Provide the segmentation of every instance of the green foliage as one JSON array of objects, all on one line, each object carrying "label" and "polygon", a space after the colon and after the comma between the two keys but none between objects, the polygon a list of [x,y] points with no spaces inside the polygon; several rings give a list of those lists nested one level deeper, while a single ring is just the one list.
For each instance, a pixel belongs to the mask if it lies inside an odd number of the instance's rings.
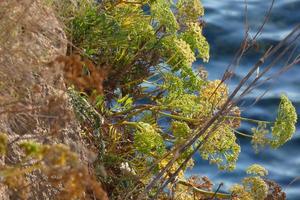
[{"label": "green foliage", "polygon": [[75,112],[80,121],[87,122],[87,121],[90,123],[94,130],[98,130],[99,132],[100,125],[104,119],[103,118],[87,100],[85,96],[74,90],[74,88],[68,88],[68,93],[71,99],[72,104]]},{"label": "green foliage", "polygon": [[132,58],[143,42],[154,40],[154,32],[149,23],[149,17],[143,15],[142,11],[138,6],[120,5],[110,11],[99,11],[96,5],[90,7],[83,13],[75,17],[72,21],[72,35],[74,38],[74,43],[84,49],[88,55],[98,55],[100,63],[107,62],[129,62]]},{"label": "green foliage", "polygon": [[127,110],[131,108],[133,103],[133,99],[130,97],[128,96],[130,95],[125,95],[127,96],[122,97],[118,99],[117,98],[117,102],[114,107],[114,108],[111,109],[121,111]]},{"label": "green foliage", "polygon": [[158,25],[155,24],[155,27],[159,28],[164,26],[167,30],[167,32],[172,33],[176,33],[179,28],[179,26],[176,20],[176,18],[174,14],[171,9],[171,2],[168,0],[156,0],[155,2],[154,0],[150,7],[151,9],[151,16],[153,17],[154,23],[158,23]]},{"label": "green foliage", "polygon": [[139,122],[135,124],[135,125],[137,129],[135,134],[134,135],[134,145],[137,150],[138,151],[145,154],[152,155],[161,155],[163,154],[165,150],[165,146],[163,140],[161,136],[158,132],[157,128],[152,125],[143,122]]}]

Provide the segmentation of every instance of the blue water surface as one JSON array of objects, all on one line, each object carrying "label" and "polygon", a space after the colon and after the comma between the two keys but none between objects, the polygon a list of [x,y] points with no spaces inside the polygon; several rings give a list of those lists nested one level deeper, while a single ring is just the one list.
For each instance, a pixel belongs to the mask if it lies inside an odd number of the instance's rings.
[{"label": "blue water surface", "polygon": [[[300,199],[300,128],[298,123],[298,130],[292,140],[288,142],[282,147],[276,150],[264,149],[256,155],[252,148],[249,139],[238,136],[238,141],[242,148],[236,170],[232,172],[219,172],[216,167],[210,165],[196,156],[196,162],[195,166],[188,174],[207,175],[214,183],[217,188],[219,182],[224,182],[223,190],[227,189],[234,183],[240,182],[243,176],[246,176],[245,169],[252,164],[257,163],[266,167],[269,172],[268,178],[273,179],[282,186],[287,195],[287,199],[292,200],[296,200]],[[211,46],[211,58],[209,63],[204,64],[209,73],[209,79],[213,80],[221,78],[226,68],[237,51],[244,36],[245,0],[201,0],[206,10],[204,19],[206,23],[204,33],[208,40]],[[242,107],[243,112],[243,116],[256,119],[273,120],[276,118],[276,111],[279,102],[279,98],[282,93],[286,94],[293,102],[300,114],[300,65],[296,65],[286,73],[256,89],[244,99],[244,103]],[[276,0],[274,6],[270,19],[259,38],[258,42],[260,49],[257,53],[250,53],[242,60],[241,64],[237,69],[234,76],[229,83],[231,90],[236,86],[241,79],[248,71],[257,60],[260,53],[270,45],[276,44],[288,34],[300,21],[300,0]],[[248,0],[248,23],[250,26],[250,34],[253,36],[262,22],[271,3],[271,0]],[[251,105],[255,98],[264,93],[267,89],[268,91],[261,100],[254,105]],[[253,125],[244,123],[240,130],[247,133]],[[281,65],[277,65],[275,69],[279,69]],[[199,65],[199,62],[194,65]]]}]

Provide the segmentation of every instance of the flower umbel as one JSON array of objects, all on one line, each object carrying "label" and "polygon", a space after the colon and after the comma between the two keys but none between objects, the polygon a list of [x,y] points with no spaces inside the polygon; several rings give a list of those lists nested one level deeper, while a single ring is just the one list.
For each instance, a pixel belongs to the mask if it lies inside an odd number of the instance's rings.
[{"label": "flower umbel", "polygon": [[274,125],[272,128],[272,133],[273,139],[271,143],[272,148],[277,148],[285,143],[289,140],[290,140],[294,133],[295,133],[296,129],[295,125],[297,121],[297,115],[296,110],[291,101],[284,95],[282,95],[278,111],[278,114]]}]

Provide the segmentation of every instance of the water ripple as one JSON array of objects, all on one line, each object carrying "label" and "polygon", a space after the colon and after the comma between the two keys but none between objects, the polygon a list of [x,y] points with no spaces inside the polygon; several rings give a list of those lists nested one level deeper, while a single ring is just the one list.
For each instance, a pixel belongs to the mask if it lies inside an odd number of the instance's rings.
[{"label": "water ripple", "polygon": [[[276,150],[266,149],[257,154],[254,153],[249,140],[239,137],[238,140],[242,147],[242,151],[237,165],[237,169],[233,172],[220,172],[216,173],[217,168],[209,166],[207,162],[200,159],[198,155],[196,158],[196,167],[190,172],[209,176],[216,184],[220,182],[225,182],[224,190],[229,188],[231,184],[239,181],[245,174],[244,169],[248,166],[254,163],[263,164],[270,172],[269,178],[273,179],[283,186],[287,194],[288,199],[295,200],[300,199],[300,178],[292,184],[290,184],[293,179],[300,176],[300,132],[298,131],[293,139],[284,146]],[[239,47],[240,43],[244,36],[244,0],[228,0],[224,1],[216,0],[202,0],[206,10],[205,20],[206,24],[204,33],[211,45],[211,62],[206,65],[210,79],[214,79],[221,78],[223,73],[234,54]],[[276,119],[276,109],[278,105],[280,96],[283,93],[287,94],[293,102],[300,114],[300,65],[296,65],[293,69],[276,79],[259,87],[250,94],[243,101],[244,116],[257,119],[272,120]],[[231,91],[257,60],[259,54],[269,46],[274,45],[287,35],[292,28],[300,22],[300,0],[276,0],[269,22],[265,27],[263,33],[258,41],[261,51],[256,53],[250,54],[243,61],[237,70],[229,83]],[[253,36],[263,20],[270,5],[271,1],[252,0],[248,0],[248,22],[250,26],[250,34]],[[256,105],[251,105],[255,100],[258,94],[264,93],[268,89],[270,90]],[[244,124],[240,130],[248,133],[252,125]],[[278,65],[275,69],[279,69],[282,66]],[[300,127],[300,123],[296,126]]]}]

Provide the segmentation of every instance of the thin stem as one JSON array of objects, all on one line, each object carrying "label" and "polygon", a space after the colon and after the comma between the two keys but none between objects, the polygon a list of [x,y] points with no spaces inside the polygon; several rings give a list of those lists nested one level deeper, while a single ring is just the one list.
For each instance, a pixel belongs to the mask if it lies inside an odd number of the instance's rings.
[{"label": "thin stem", "polygon": [[267,121],[261,120],[252,119],[238,116],[224,116],[224,118],[230,118],[239,119],[241,120],[250,122],[255,123],[261,123],[274,124],[274,122]]},{"label": "thin stem", "polygon": [[253,138],[253,136],[248,134],[246,134],[236,130],[233,130],[234,132],[242,136],[248,137],[249,138]]},{"label": "thin stem", "polygon": [[158,113],[160,114],[174,119],[181,120],[194,123],[195,122],[197,122],[197,120],[190,118],[185,117],[171,114],[159,111]]},{"label": "thin stem", "polygon": [[122,124],[127,125],[133,126],[137,128],[141,128],[140,127],[137,122],[133,122],[126,121],[122,122]]},{"label": "thin stem", "polygon": [[145,80],[142,82],[154,85],[158,87],[161,87],[161,85],[147,80]]},{"label": "thin stem", "polygon": [[127,114],[131,112],[132,111],[139,109],[140,112],[141,108],[143,110],[153,107],[157,107],[154,105],[148,104],[144,104],[142,105],[138,105],[134,107],[132,107],[126,110],[118,112],[116,112],[110,115],[111,116],[118,116]]},{"label": "thin stem", "polygon": [[193,188],[194,191],[198,193],[200,193],[204,196],[208,198],[211,198],[213,196],[217,198],[224,199],[231,199],[231,194],[221,193],[220,192],[208,191],[200,189],[194,186],[190,183],[182,179],[179,179],[178,182],[180,184]]}]

